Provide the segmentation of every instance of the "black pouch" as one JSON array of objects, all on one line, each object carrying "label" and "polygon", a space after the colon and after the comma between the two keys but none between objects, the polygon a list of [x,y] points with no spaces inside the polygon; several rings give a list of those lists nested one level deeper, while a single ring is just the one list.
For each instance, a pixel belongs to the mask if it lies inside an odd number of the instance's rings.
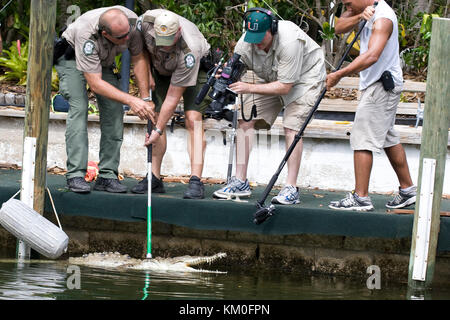
[{"label": "black pouch", "polygon": [[381,78],[379,80],[382,84],[385,90],[387,91],[391,91],[395,86],[392,75],[390,72],[391,71],[384,71],[382,74]]},{"label": "black pouch", "polygon": [[55,41],[54,45],[53,60],[53,65],[57,63],[57,61],[65,52],[68,46],[70,46],[66,40],[67,39],[61,38],[56,38]]}]

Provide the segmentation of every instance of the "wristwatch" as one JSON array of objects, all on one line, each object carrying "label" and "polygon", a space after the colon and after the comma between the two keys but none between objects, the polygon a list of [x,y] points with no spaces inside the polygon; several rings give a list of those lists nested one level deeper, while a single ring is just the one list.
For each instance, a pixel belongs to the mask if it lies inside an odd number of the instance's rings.
[{"label": "wristwatch", "polygon": [[147,102],[152,101],[152,99],[149,95],[149,97],[142,98],[143,101]]},{"label": "wristwatch", "polygon": [[158,128],[155,126],[153,130],[156,131],[161,137],[163,135],[163,131]]}]

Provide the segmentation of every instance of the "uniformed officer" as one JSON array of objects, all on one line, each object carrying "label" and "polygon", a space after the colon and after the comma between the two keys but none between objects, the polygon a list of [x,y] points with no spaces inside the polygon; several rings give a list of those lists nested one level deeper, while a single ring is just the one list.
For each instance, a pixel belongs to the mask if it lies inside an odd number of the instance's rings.
[{"label": "uniformed officer", "polygon": [[[150,87],[156,89],[156,102],[157,122],[151,135],[146,141],[147,145],[154,143],[152,165],[152,192],[164,192],[164,188],[160,177],[161,163],[166,150],[167,137],[164,133],[166,125],[183,96],[186,127],[189,133],[188,150],[191,166],[191,176],[188,188],[183,197],[189,199],[197,199],[204,198],[204,186],[200,179],[202,174],[204,157],[205,142],[202,121],[202,115],[208,104],[207,98],[200,105],[196,105],[194,101],[198,91],[206,80],[206,73],[200,69],[200,60],[209,53],[210,46],[197,27],[190,21],[168,10],[158,9],[146,11],[138,20],[138,28],[141,32],[150,57],[151,70],[150,77]],[[131,192],[142,193],[147,192],[147,177],[133,188]]]},{"label": "uniformed officer", "polygon": [[[75,192],[85,193],[90,192],[90,186],[84,179],[87,167],[88,157],[88,136],[87,132],[88,98],[86,87],[86,82],[96,95],[100,113],[100,124],[101,134],[99,158],[99,174],[94,189],[111,192],[126,192],[127,188],[118,181],[118,168],[120,160],[120,150],[123,138],[123,104],[127,105],[142,119],[154,120],[153,104],[149,99],[148,66],[143,50],[142,39],[135,26],[138,17],[134,12],[122,6],[115,6],[91,10],[80,16],[74,23],[70,24],[62,36],[67,46],[64,54],[55,62],[60,82],[60,92],[68,100],[70,107],[68,114],[66,132],[67,172],[66,176],[69,189]],[[130,51],[141,98],[135,97],[120,90],[119,81],[115,64],[115,57],[128,48]]]},{"label": "uniformed officer", "polygon": [[[251,192],[247,176],[247,170],[254,129],[269,129],[284,106],[283,124],[287,149],[291,145],[296,134],[300,129],[324,86],[326,74],[322,49],[296,25],[289,21],[278,21],[271,11],[260,8],[252,8],[245,15],[245,32],[236,45],[235,52],[241,55],[241,60],[258,78],[248,76],[241,81],[231,84],[230,89],[239,94],[244,94],[244,112],[249,116],[252,105],[256,104],[257,116],[252,121],[247,122],[240,119],[237,134],[237,153],[236,176],[231,178],[227,186],[213,193],[215,197],[224,198],[239,196],[250,196]],[[303,146],[301,139],[288,159],[288,174],[286,184],[277,196],[272,199],[272,203],[287,204],[294,204],[299,203],[299,192],[296,186]]]}]

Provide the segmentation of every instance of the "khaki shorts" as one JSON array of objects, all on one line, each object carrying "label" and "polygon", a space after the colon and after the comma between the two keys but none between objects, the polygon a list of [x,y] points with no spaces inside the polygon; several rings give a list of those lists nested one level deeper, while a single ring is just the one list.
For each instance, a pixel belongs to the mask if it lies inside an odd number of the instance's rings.
[{"label": "khaki shorts", "polygon": [[402,86],[397,86],[390,92],[385,91],[381,82],[376,82],[361,92],[361,99],[356,111],[354,122],[351,133],[350,143],[353,150],[367,150],[379,153],[383,148],[387,148],[396,145],[400,143],[399,135],[394,128],[397,108],[399,103],[402,90]]},{"label": "khaki shorts", "polygon": [[[250,118],[251,109],[253,105],[256,105],[257,115],[253,120],[256,120],[255,125],[255,129],[270,129],[283,108],[282,102],[280,96],[274,96],[255,94],[244,94],[243,96],[244,114],[246,119]],[[283,122],[283,127],[297,131],[299,131],[307,118],[319,95],[324,87],[325,83],[321,81],[309,89],[304,95],[288,105],[284,107]],[[254,83],[266,83],[261,79],[257,79]],[[239,119],[243,119],[240,111],[239,113]],[[245,81],[249,83],[254,81]]]}]

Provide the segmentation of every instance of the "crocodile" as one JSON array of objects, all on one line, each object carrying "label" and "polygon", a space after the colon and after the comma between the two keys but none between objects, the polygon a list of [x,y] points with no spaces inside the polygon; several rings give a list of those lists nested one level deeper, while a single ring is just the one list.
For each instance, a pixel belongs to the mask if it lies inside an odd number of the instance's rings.
[{"label": "crocodile", "polygon": [[209,264],[219,259],[226,257],[226,253],[218,253],[211,256],[182,256],[171,258],[167,258],[157,257],[149,259],[139,259],[133,258],[128,255],[124,255],[117,252],[104,252],[100,253],[93,253],[85,254],[80,257],[69,257],[69,264],[82,265],[90,267],[128,269],[153,271],[164,272],[193,272],[216,273],[227,273],[220,271],[213,271],[194,268],[200,265]]}]

